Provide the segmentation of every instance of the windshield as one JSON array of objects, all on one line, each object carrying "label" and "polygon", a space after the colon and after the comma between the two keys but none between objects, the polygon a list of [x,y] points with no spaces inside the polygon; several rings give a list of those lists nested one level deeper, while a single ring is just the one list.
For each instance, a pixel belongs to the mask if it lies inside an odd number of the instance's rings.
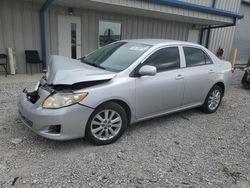
[{"label": "windshield", "polygon": [[119,72],[124,70],[127,68],[151,47],[150,45],[134,43],[130,42],[118,42],[110,44],[98,49],[86,57],[81,59],[82,62],[87,64],[107,70],[115,72]]}]

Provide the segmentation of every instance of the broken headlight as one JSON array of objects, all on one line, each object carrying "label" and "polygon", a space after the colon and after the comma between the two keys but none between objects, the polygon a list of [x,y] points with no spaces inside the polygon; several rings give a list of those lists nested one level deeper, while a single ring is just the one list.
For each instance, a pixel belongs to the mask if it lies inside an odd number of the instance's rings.
[{"label": "broken headlight", "polygon": [[55,109],[64,107],[72,105],[78,103],[84,99],[87,95],[89,93],[57,93],[53,94],[47,98],[46,99],[43,103],[43,108],[51,109]]}]

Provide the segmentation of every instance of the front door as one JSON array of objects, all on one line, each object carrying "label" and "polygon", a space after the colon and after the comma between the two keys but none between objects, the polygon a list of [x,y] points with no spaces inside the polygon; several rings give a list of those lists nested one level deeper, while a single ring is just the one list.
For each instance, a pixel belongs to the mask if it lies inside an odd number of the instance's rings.
[{"label": "front door", "polygon": [[158,50],[151,55],[142,65],[151,65],[157,67],[157,74],[154,76],[144,76],[136,78],[136,115],[138,119],[155,115],[171,110],[175,109],[181,106],[182,102],[183,95],[184,89],[184,78],[181,73],[180,62],[179,47],[167,47]]},{"label": "front door", "polygon": [[71,58],[76,59],[81,57],[81,18],[79,17],[68,16],[58,15],[58,51],[59,55],[65,56]]}]

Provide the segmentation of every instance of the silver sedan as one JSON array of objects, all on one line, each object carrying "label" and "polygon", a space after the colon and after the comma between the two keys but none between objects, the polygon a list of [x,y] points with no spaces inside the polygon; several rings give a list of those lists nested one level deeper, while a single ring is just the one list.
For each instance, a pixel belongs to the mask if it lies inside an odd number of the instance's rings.
[{"label": "silver sedan", "polygon": [[51,56],[46,75],[31,89],[24,89],[20,96],[19,105],[19,114],[23,123],[37,134],[50,139],[63,140],[85,137],[94,144],[108,144],[114,142],[122,135],[129,124],[183,110],[198,107],[208,114],[216,111],[232,80],[232,68],[230,63],[219,59],[207,49],[197,44],[176,41],[145,39],[143,40],[126,40],[113,43],[103,47],[80,59],[76,60],[60,56]]}]

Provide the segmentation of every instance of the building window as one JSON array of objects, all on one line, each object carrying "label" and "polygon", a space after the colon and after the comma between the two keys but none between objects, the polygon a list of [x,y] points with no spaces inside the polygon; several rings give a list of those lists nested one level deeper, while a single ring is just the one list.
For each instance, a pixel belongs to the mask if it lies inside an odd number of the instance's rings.
[{"label": "building window", "polygon": [[101,47],[113,42],[120,40],[121,40],[121,24],[120,22],[104,21],[99,21],[99,47]]},{"label": "building window", "polygon": [[77,46],[76,48],[77,44],[76,31],[76,23],[71,23],[71,51],[72,57],[70,58],[76,59],[77,55]]}]

